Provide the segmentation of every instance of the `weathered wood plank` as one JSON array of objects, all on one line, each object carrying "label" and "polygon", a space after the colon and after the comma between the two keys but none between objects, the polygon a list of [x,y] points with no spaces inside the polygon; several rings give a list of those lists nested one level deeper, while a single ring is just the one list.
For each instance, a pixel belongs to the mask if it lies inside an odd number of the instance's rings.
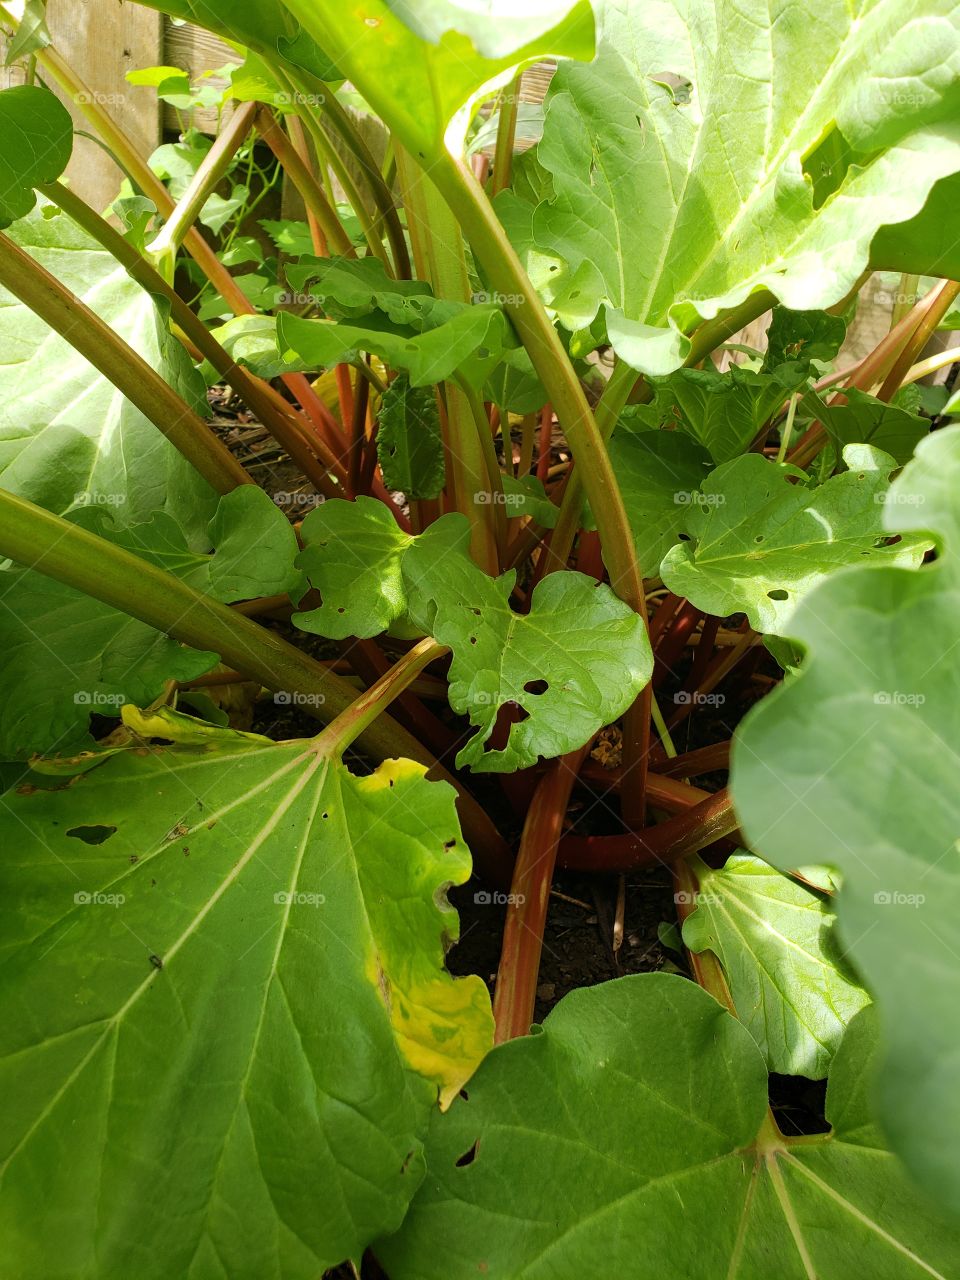
[{"label": "weathered wood plank", "polygon": [[[239,64],[241,56],[221,39],[200,28],[188,25],[178,26],[164,18],[162,64],[183,69],[195,83],[204,72],[218,69],[230,63]],[[197,110],[193,113],[192,124],[205,133],[216,133],[219,126],[218,112],[214,109]],[[171,106],[163,104],[163,126],[165,130],[179,133],[181,129],[181,115]],[[212,77],[209,83],[218,88],[226,87],[227,77]],[[228,118],[231,109],[228,105],[223,114],[223,119]]]}]

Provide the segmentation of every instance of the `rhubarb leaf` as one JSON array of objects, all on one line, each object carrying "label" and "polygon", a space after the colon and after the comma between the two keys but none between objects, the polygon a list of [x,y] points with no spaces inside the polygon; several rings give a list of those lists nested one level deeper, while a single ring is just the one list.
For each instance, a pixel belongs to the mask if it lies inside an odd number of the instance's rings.
[{"label": "rhubarb leaf", "polygon": [[[297,562],[323,597],[321,607],[295,615],[296,625],[329,637],[370,636],[400,625],[406,634],[428,634],[452,650],[448,692],[451,709],[466,716],[478,730],[458,753],[457,764],[478,772],[511,771],[569,752],[626,711],[651,677],[652,656],[643,620],[613,594],[611,588],[577,572],[549,575],[534,588],[528,614],[516,614],[508,602],[517,578],[514,570],[493,580],[469,558],[470,531],[466,518],[455,512],[443,517],[418,536],[404,535],[379,502],[363,497],[354,502],[329,501],[303,521],[304,548]],[[516,713],[505,743],[496,747],[487,746],[504,708]]]},{"label": "rhubarb leaf", "polygon": [[[118,525],[130,525],[146,521],[156,512],[168,513],[186,533],[191,546],[202,547],[217,500],[214,492],[160,431],[61,336],[55,333],[29,309],[0,288],[0,338],[4,352],[0,370],[0,483],[8,490],[61,515],[85,505],[103,505],[112,512]],[[201,415],[208,415],[204,383],[181,345],[173,337],[157,304],[100,245],[62,214],[47,218],[40,210],[11,227],[7,234],[102,318]]]},{"label": "rhubarb leaf", "polygon": [[407,377],[402,374],[392,381],[382,399],[377,440],[377,452],[384,481],[389,489],[401,491],[408,499],[434,499],[442,492],[445,479],[445,459],[436,394],[431,388],[412,388]]},{"label": "rhubarb leaf", "polygon": [[905,465],[913,455],[919,442],[930,430],[929,420],[894,404],[888,404],[855,388],[844,389],[844,404],[829,404],[813,391],[803,398],[802,408],[821,422],[838,450],[851,443],[867,443],[888,454],[900,465]]},{"label": "rhubarb leaf", "polygon": [[679,975],[651,974],[623,978],[567,995],[535,1034],[510,1041],[494,1050],[448,1113],[434,1118],[427,1142],[427,1173],[402,1229],[374,1250],[392,1280],[471,1280],[478,1275],[530,1278],[595,1275],[599,1256],[609,1274],[708,1280],[847,1280],[859,1274],[905,1280],[954,1276],[960,1263],[960,1230],[919,1194],[881,1140],[868,1105],[875,1041],[871,1010],[855,1017],[833,1064],[826,1101],[831,1132],[794,1141],[760,1131],[767,1107],[767,1076],[761,1055],[747,1030],[699,987]]},{"label": "rhubarb leaf", "polygon": [[[458,920],[443,894],[470,875],[470,857],[460,835],[451,786],[426,781],[422,765],[391,760],[360,778],[308,740],[283,743],[220,729],[168,712],[146,718],[128,711],[126,720],[142,741],[93,763],[66,785],[7,793],[0,808],[4,967],[0,983],[3,1158],[0,1223],[8,1269],[25,1280],[132,1275],[148,1280],[194,1275],[311,1280],[349,1257],[358,1260],[373,1234],[397,1228],[422,1175],[421,1134],[431,1106],[456,1094],[492,1043],[492,1019],[485,985],[478,977],[452,979],[443,966],[444,941],[457,937]],[[37,1230],[36,1186],[43,1184],[43,1218],[58,1230]]]},{"label": "rhubarb leaf", "polygon": [[382,633],[406,616],[407,600],[401,569],[402,555],[413,542],[413,536],[403,533],[383,502],[363,496],[352,502],[330,500],[309,513],[301,525],[302,550],[296,563],[322,598],[319,606],[294,614],[293,621],[299,628],[337,640],[350,636],[369,639]]},{"label": "rhubarb leaf", "polygon": [[824,578],[842,568],[868,563],[918,566],[930,541],[910,535],[888,546],[883,517],[895,460],[870,446],[850,444],[843,452],[848,469],[816,487],[799,469],[751,453],[717,468],[705,482],[687,510],[686,529],[692,539],[675,546],[662,561],[661,574],[668,588],[710,614],[721,617],[744,611],[756,631],[777,635],[793,635],[791,617],[798,604]]},{"label": "rhubarb leaf", "polygon": [[[611,588],[577,572],[550,574],[535,586],[528,614],[516,614],[508,602],[517,577],[513,571],[492,580],[469,557],[469,528],[465,517],[451,513],[417,537],[403,555],[402,570],[411,617],[419,627],[452,650],[448,695],[452,709],[468,717],[478,730],[457,755],[457,764],[479,772],[516,770],[572,751],[627,710],[651,677],[652,657],[643,620],[613,594]],[[520,719],[511,725],[505,746],[487,746],[504,707],[520,708]]]},{"label": "rhubarb leaf", "polygon": [[683,924],[683,941],[693,951],[711,950],[721,959],[738,1014],[760,1047],[771,1072],[824,1079],[850,1020],[869,1000],[847,965],[834,934],[834,912],[816,893],[743,852],[730,857],[722,870],[699,866],[696,908]]},{"label": "rhubarb leaf", "polygon": [[587,0],[542,0],[519,4],[514,0],[484,0],[481,4],[442,0],[419,0],[416,5],[390,0],[368,0],[362,5],[344,4],[336,0],[284,0],[285,6],[321,46],[412,155],[421,161],[441,155],[446,147],[459,155],[475,101],[511,79],[516,69],[548,56],[590,58],[594,47],[594,16]]},{"label": "rhubarb leaf", "polygon": [[933,1195],[960,1210],[960,1170],[952,1154],[960,1136],[960,1102],[955,1087],[954,1063],[960,1058],[960,1032],[955,1015],[960,993],[960,866],[957,859],[960,813],[955,767],[960,747],[956,710],[958,693],[957,636],[960,632],[960,534],[956,496],[960,480],[960,428],[952,427],[930,435],[892,487],[882,512],[888,532],[930,531],[941,545],[938,560],[916,572],[893,568],[844,573],[821,585],[789,620],[789,635],[808,651],[800,674],[750,712],[733,744],[733,790],[743,829],[755,851],[784,871],[812,858],[839,868],[844,883],[836,902],[840,937],[878,1003],[885,1038],[880,1118],[894,1147]]},{"label": "rhubarb leaf", "polygon": [[[0,573],[0,647],[6,656],[0,679],[0,757],[24,760],[34,753],[67,753],[92,744],[89,728],[90,714],[116,718],[126,701],[146,706],[162,693],[168,680],[192,680],[217,665],[217,654],[187,648],[144,623],[32,569],[15,566]],[[300,580],[292,565],[298,548],[292,527],[261,489],[244,485],[222,499],[210,527],[208,544],[217,548],[212,555],[194,552],[171,516],[159,512],[149,522],[119,529],[104,508],[89,508],[71,513],[67,519],[186,581],[192,587],[224,603],[287,591]]]},{"label": "rhubarb leaf", "polygon": [[803,310],[830,306],[845,298],[869,263],[871,243],[880,228],[918,215],[936,182],[960,170],[958,10],[949,2],[918,10],[907,0],[854,9],[839,0],[801,10],[746,12],[731,0],[663,0],[650,21],[639,21],[632,0],[598,2],[598,55],[590,65],[562,62],[551,85],[538,160],[551,177],[552,197],[518,212],[514,194],[500,197],[507,221],[529,231],[520,244],[546,299],[569,330],[584,328],[602,310],[611,343],[625,361],[645,373],[667,374],[687,358],[691,328],[766,287],[787,307]]}]

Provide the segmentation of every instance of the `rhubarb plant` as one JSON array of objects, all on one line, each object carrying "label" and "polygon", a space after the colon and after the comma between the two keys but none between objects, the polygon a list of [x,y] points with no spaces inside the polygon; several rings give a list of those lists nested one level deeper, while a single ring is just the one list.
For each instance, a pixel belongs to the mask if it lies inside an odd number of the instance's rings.
[{"label": "rhubarb plant", "polygon": [[[0,4],[0,22],[25,83],[0,94],[0,867],[0,1237],[10,1273],[24,1280],[567,1277],[615,1272],[730,1280],[949,1277],[960,1273],[960,1114],[953,1086],[960,956],[955,924],[959,428],[949,425],[958,350],[930,343],[959,322],[960,12],[949,0],[745,12],[725,0],[643,6],[617,0],[150,3],[229,40],[235,53],[217,138],[186,132],[144,156],[60,50],[42,0]],[[554,1003],[548,946],[556,902],[588,911],[591,893],[611,966]],[[73,122],[66,95],[124,174],[105,217],[70,187]],[[252,223],[246,171],[302,201],[302,216]],[[874,278],[896,282],[894,310],[873,348],[857,345]],[[187,108],[200,99],[183,72],[157,66],[131,80]],[[553,73],[542,105],[520,102],[536,62]],[[637,893],[654,940],[629,955]],[[470,961],[466,933],[500,956]]]}]

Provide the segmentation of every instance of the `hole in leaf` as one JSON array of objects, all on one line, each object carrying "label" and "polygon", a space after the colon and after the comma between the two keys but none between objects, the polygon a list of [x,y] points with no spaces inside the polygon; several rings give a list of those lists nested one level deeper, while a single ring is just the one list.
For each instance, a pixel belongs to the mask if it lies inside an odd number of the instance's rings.
[{"label": "hole in leaf", "polygon": [[102,844],[118,831],[116,826],[100,826],[80,826],[72,828],[65,833],[69,837],[76,838],[89,845],[96,846]]},{"label": "hole in leaf", "polygon": [[691,540],[690,535],[683,533],[679,533],[677,536],[679,541],[685,542]]},{"label": "hole in leaf", "polygon": [[757,534],[754,540],[757,544],[764,542],[764,534]]},{"label": "hole in leaf", "polygon": [[449,850],[455,847],[457,842],[455,838],[445,841],[443,846],[444,850]]},{"label": "hole in leaf", "polygon": [[524,690],[529,693],[535,695],[540,695],[546,692],[549,686],[547,681],[540,679],[527,681],[524,686]]},{"label": "hole in leaf", "polygon": [[777,601],[787,600],[789,597],[789,593],[783,589],[775,589],[768,592],[767,594],[770,599]]},{"label": "hole in leaf", "polygon": [[464,1088],[459,1091],[459,1096],[465,1101],[469,1101],[469,1092]]},{"label": "hole in leaf", "polygon": [[687,106],[692,100],[693,84],[687,77],[670,71],[650,72],[647,78],[654,83],[666,89],[670,94],[674,106]]},{"label": "hole in leaf", "polygon": [[468,1151],[464,1152],[456,1161],[454,1165],[458,1168],[466,1167],[472,1164],[476,1158],[478,1152],[479,1142],[479,1138]]},{"label": "hole in leaf", "polygon": [[479,642],[478,641],[476,636],[472,636],[471,635],[470,640],[471,645],[475,645]]}]

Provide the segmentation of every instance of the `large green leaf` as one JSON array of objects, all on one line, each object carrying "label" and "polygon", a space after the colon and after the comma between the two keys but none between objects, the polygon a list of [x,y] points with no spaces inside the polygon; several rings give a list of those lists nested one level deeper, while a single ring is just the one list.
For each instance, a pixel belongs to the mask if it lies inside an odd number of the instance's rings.
[{"label": "large green leaf", "polygon": [[426,781],[421,765],[388,760],[371,776],[357,777],[309,740],[277,744],[166,713],[130,726],[167,744],[112,753],[59,789],[8,793],[1,806],[3,965],[0,972],[3,1169],[0,1216],[7,1270],[22,1280],[164,1280],[174,1277],[312,1280],[347,1257],[357,1260],[373,1234],[397,1228],[422,1174],[421,1133],[431,1105],[456,1093],[490,1045],[492,1024],[487,992],[480,978],[452,979],[443,968],[443,940],[457,937],[458,923],[443,890],[468,878],[471,860],[460,838],[452,787]]},{"label": "large green leaf", "polygon": [[406,376],[400,375],[390,384],[381,402],[377,440],[377,451],[384,482],[390,490],[401,490],[408,499],[435,499],[445,486],[445,456],[436,394],[430,388],[412,388]]},{"label": "large green leaf", "polygon": [[698,442],[682,431],[630,430],[620,426],[609,444],[609,453],[615,469],[634,538],[639,568],[644,577],[659,574],[661,561],[686,527],[686,508],[694,501],[711,465],[710,455]]},{"label": "large green leaf", "polygon": [[[60,515],[87,504],[108,506],[119,524],[138,524],[157,512],[167,512],[185,530],[192,545],[201,546],[217,501],[214,492],[158,429],[64,339],[7,292],[0,290],[0,484]],[[64,215],[45,217],[39,210],[10,229],[9,236],[96,312],[200,413],[207,413],[204,385],[181,345],[173,338],[155,302],[111,256]]]},{"label": "large green leaf", "polygon": [[819,1079],[825,1077],[851,1018],[866,1004],[868,997],[849,970],[834,936],[834,914],[817,894],[753,857],[741,853],[730,857],[722,870],[698,867],[699,891],[694,912],[684,921],[683,940],[694,951],[712,950],[721,958],[738,1013],[761,1049],[770,1071]]},{"label": "large green leaf", "polygon": [[693,540],[676,545],[665,557],[660,572],[668,588],[716,617],[744,611],[756,631],[777,635],[792,634],[791,617],[800,600],[827,576],[845,567],[865,563],[919,565],[930,541],[911,536],[886,546],[883,516],[894,460],[869,445],[848,445],[843,454],[848,469],[815,487],[799,469],[751,453],[716,469],[693,497],[685,527]]},{"label": "large green leaf", "polygon": [[[457,755],[458,766],[468,764],[476,771],[514,770],[535,764],[539,757],[553,758],[575,749],[626,711],[651,677],[652,658],[644,622],[607,587],[584,575],[573,572],[550,574],[533,589],[528,614],[515,614],[508,601],[517,577],[514,570],[492,580],[469,559],[469,526],[464,516],[452,514],[437,522],[415,540],[403,556],[402,569],[412,621],[452,650],[448,694],[452,709],[467,716],[479,729]],[[502,707],[520,707],[522,718],[511,726],[505,747],[486,748]]]},{"label": "large green leaf", "polygon": [[[375,634],[398,622],[452,648],[448,695],[451,707],[479,729],[457,755],[457,763],[481,771],[513,771],[571,751],[627,710],[651,676],[652,656],[643,621],[605,585],[578,573],[551,574],[534,588],[528,614],[516,614],[508,602],[516,580],[515,570],[491,579],[469,557],[469,526],[464,516],[450,512],[417,537],[402,534],[374,500],[361,498],[354,503],[327,502],[303,523],[305,549],[298,562],[324,598],[320,608],[294,616],[300,627],[334,637]],[[504,747],[485,749],[504,707],[521,709]]]},{"label": "large green leaf", "polygon": [[733,745],[733,792],[743,828],[754,850],[783,869],[815,859],[839,867],[844,880],[836,907],[841,938],[880,1006],[886,1040],[881,1118],[893,1144],[931,1191],[960,1210],[960,1100],[956,1088],[956,1065],[960,1059],[960,866],[957,855],[960,821],[957,637],[960,633],[960,529],[957,494],[960,483],[960,428],[949,428],[929,436],[892,488],[883,509],[888,531],[931,530],[944,546],[939,560],[917,572],[889,569],[845,573],[821,585],[790,619],[788,631],[809,651],[800,676],[760,704],[745,721]]},{"label": "large green leaf", "polygon": [[909,0],[872,0],[854,7],[840,0],[797,6],[782,1],[754,13],[729,0],[665,0],[641,15],[631,0],[599,2],[598,58],[590,65],[562,64],[552,84],[538,159],[552,179],[552,196],[537,206],[518,207],[516,196],[503,197],[503,211],[546,296],[568,329],[582,329],[603,308],[610,341],[626,362],[647,373],[665,373],[680,366],[690,349],[685,332],[764,287],[790,308],[809,309],[835,304],[849,292],[868,263],[871,242],[879,228],[917,215],[935,182],[960,170],[958,13],[954,0],[933,0],[919,11]]},{"label": "large green leaf", "polygon": [[359,360],[364,352],[374,353],[393,369],[407,372],[413,387],[432,385],[457,374],[479,388],[495,368],[503,351],[516,343],[502,310],[491,304],[471,306],[431,298],[434,310],[431,318],[437,322],[421,329],[393,322],[389,317],[376,312],[352,322],[305,319],[283,312],[277,318],[277,337],[282,358],[288,362],[290,352],[309,368],[321,369]]},{"label": "large green leaf", "polygon": [[826,1104],[832,1134],[795,1141],[758,1135],[766,1108],[767,1080],[761,1055],[746,1029],[694,984],[676,975],[633,976],[568,995],[547,1019],[541,1033],[503,1044],[488,1057],[461,1100],[432,1124],[427,1147],[427,1174],[401,1231],[375,1248],[392,1280],[520,1280],[554,1280],[603,1274],[690,1280],[849,1280],[856,1275],[896,1280],[948,1280],[960,1264],[960,1233],[925,1202],[884,1147],[871,1118],[867,1099],[873,1037],[869,1010],[855,1018],[834,1063]]},{"label": "large green leaf", "polygon": [[516,69],[546,56],[589,57],[593,54],[594,20],[588,0],[484,0],[462,4],[454,0],[367,0],[363,4],[338,0],[283,0],[287,9],[295,15],[411,153],[423,160],[440,155],[446,143],[455,153],[460,151],[475,101],[494,87],[508,81]]},{"label": "large green leaf", "polygon": [[137,0],[141,4],[157,9],[178,19],[199,25],[274,58],[280,57],[324,80],[335,80],[339,78],[336,68],[322,48],[306,35],[280,0],[207,0]]},{"label": "large green leaf", "polygon": [[309,512],[301,527],[302,550],[297,561],[312,586],[320,592],[322,602],[316,607],[294,615],[293,622],[304,630],[338,640],[350,636],[370,638],[383,633],[406,615],[407,603],[401,568],[403,555],[414,539],[403,532],[382,502],[362,496],[351,502],[332,500]]},{"label": "large green leaf", "polygon": [[36,86],[22,85],[0,91],[0,135],[4,140],[0,156],[0,229],[5,229],[14,221],[28,214],[36,205],[35,186],[57,180],[69,162],[73,144],[73,125],[69,112],[51,91]]},{"label": "large green leaf", "polygon": [[[118,716],[124,702],[146,705],[161,694],[168,680],[190,680],[209,670],[218,660],[216,653],[187,649],[149,626],[39,572],[16,566],[0,573],[0,645],[6,658],[0,676],[0,758],[24,759],[37,752],[64,753],[92,744],[88,731],[90,714]],[[209,544],[217,550],[211,555],[191,551],[179,526],[167,514],[156,514],[149,522],[119,529],[102,507],[72,512],[68,519],[171,573],[223,603],[281,593],[295,586],[299,579],[294,567],[297,545],[293,528],[261,489],[243,485],[222,499],[209,529]]]},{"label": "large green leaf", "polygon": [[734,365],[725,375],[714,369],[681,369],[662,379],[652,379],[654,402],[638,411],[647,421],[681,427],[706,447],[716,463],[726,462],[744,452],[766,422],[803,381],[806,370],[794,361],[776,373],[753,372]]},{"label": "large green leaf", "polygon": [[881,229],[871,247],[871,265],[880,270],[895,270],[912,274],[929,274],[955,279],[960,278],[960,236],[958,232],[957,210],[960,205],[960,174],[955,174],[935,183],[921,211],[914,218]]},{"label": "large green leaf", "polygon": [[893,457],[898,464],[903,465],[910,460],[919,442],[929,432],[930,420],[894,404],[888,404],[855,388],[844,389],[844,404],[829,404],[814,392],[809,393],[802,402],[803,409],[812,414],[823,424],[835,446],[841,450],[847,444],[857,442],[868,443]]}]

